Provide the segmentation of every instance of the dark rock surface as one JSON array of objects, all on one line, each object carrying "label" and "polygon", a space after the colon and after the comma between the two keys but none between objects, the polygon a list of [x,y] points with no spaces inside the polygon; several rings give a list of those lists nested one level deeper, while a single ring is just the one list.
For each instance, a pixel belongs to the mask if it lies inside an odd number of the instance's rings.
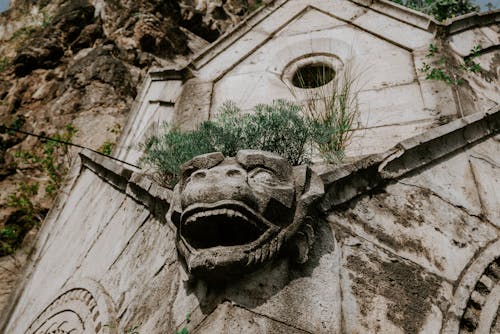
[{"label": "dark rock surface", "polygon": [[[13,126],[19,129],[49,136],[64,135],[69,124],[78,130],[71,138],[72,142],[94,149],[101,149],[116,142],[143,77],[151,67],[166,66],[185,63],[189,57],[199,51],[190,40],[194,34],[211,41],[240,20],[248,10],[249,1],[243,0],[216,1],[207,6],[210,1],[168,0],[37,0],[12,0],[10,10],[0,14],[0,125]],[[38,156],[46,156],[46,143],[36,138],[4,131],[0,137],[0,230],[17,210],[8,204],[9,196],[18,192],[20,184],[38,184],[38,192],[30,199],[43,215],[51,206],[53,197],[48,196],[45,190],[50,178],[46,167],[24,161],[19,156],[23,151]],[[69,156],[59,156],[56,149],[53,162],[63,170],[70,160]],[[0,309],[8,292],[7,288],[0,293]],[[70,149],[70,157],[77,151]]]}]

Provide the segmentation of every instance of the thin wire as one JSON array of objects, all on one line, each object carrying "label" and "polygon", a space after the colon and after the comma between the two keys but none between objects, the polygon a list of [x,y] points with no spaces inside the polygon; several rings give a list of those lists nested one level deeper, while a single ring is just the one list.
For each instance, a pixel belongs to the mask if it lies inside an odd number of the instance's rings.
[{"label": "thin wire", "polygon": [[47,140],[67,145],[89,150],[95,153],[113,160],[118,161],[127,165],[132,166],[136,168],[141,169],[141,167],[135,165],[125,161],[113,157],[87,147],[69,142],[48,137],[20,130],[14,128],[8,127],[4,125],[0,125],[0,133],[2,133],[6,131],[4,129],[31,136],[46,140]]}]

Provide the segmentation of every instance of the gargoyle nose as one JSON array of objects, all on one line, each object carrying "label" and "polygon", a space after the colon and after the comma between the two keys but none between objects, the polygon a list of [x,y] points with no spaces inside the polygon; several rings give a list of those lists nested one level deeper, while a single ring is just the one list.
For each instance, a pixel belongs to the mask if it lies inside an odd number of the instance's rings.
[{"label": "gargoyle nose", "polygon": [[[247,172],[241,168],[233,166],[218,166],[208,169],[201,169],[192,173],[183,191],[182,200],[183,207],[199,202],[212,203],[223,200],[234,200],[254,202],[252,192],[248,185],[247,178]],[[253,206],[251,202],[247,204]]]},{"label": "gargoyle nose", "polygon": [[236,168],[231,166],[222,166],[209,169],[205,169],[199,170],[195,172],[191,175],[191,179],[201,182],[212,182],[223,181],[230,182],[236,179],[241,180],[246,178],[246,171],[240,168]]}]

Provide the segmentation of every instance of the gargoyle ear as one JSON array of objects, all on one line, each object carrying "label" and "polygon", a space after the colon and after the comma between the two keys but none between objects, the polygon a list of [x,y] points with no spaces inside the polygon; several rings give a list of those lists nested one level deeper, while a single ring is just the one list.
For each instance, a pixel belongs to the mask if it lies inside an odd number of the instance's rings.
[{"label": "gargoyle ear", "polygon": [[174,189],[173,191],[171,204],[168,211],[166,215],[166,220],[176,228],[178,229],[180,225],[180,221],[182,210],[180,200],[180,186],[181,185],[177,184]]},{"label": "gargoyle ear", "polygon": [[297,200],[301,202],[307,206],[313,204],[317,200],[324,195],[324,185],[322,181],[319,176],[306,165],[302,165],[293,167],[293,171],[295,187],[297,196]]},{"label": "gargoyle ear", "polygon": [[312,224],[311,217],[305,217],[305,220],[302,226],[295,236],[292,239],[289,248],[293,260],[297,263],[302,264],[308,261],[311,247],[315,240],[315,235],[314,230]]}]

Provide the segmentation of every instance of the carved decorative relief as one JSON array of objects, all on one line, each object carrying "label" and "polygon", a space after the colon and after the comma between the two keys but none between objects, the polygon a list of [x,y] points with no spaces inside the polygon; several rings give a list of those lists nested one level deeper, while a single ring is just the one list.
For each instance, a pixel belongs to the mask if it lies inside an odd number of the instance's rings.
[{"label": "carved decorative relief", "polygon": [[292,167],[284,158],[268,152],[249,150],[242,150],[233,158],[226,158],[220,153],[212,153],[195,157],[181,167],[181,178],[174,190],[173,201],[166,218],[177,227],[177,244],[180,255],[184,258],[188,271],[193,274],[206,277],[220,277],[250,270],[256,266],[276,256],[280,251],[293,249],[299,261],[305,261],[307,257],[307,250],[312,242],[314,233],[306,221],[313,202],[323,195],[323,185],[319,177],[306,166]]},{"label": "carved decorative relief", "polygon": [[85,287],[72,287],[67,289],[51,302],[38,316],[32,323],[25,334],[81,334],[116,333],[116,326],[114,310],[110,299],[98,284],[92,281],[86,281]]},{"label": "carved decorative relief", "polygon": [[443,323],[443,327],[441,333],[445,334],[486,333],[500,333],[500,256],[499,252],[500,246],[500,239],[491,244],[486,248],[467,265],[466,270],[461,274],[461,278],[456,287],[455,292]]},{"label": "carved decorative relief", "polygon": [[475,285],[474,289],[470,296],[462,318],[460,324],[460,333],[496,333],[493,328],[500,328],[500,278],[500,257],[498,257],[485,270]]}]

